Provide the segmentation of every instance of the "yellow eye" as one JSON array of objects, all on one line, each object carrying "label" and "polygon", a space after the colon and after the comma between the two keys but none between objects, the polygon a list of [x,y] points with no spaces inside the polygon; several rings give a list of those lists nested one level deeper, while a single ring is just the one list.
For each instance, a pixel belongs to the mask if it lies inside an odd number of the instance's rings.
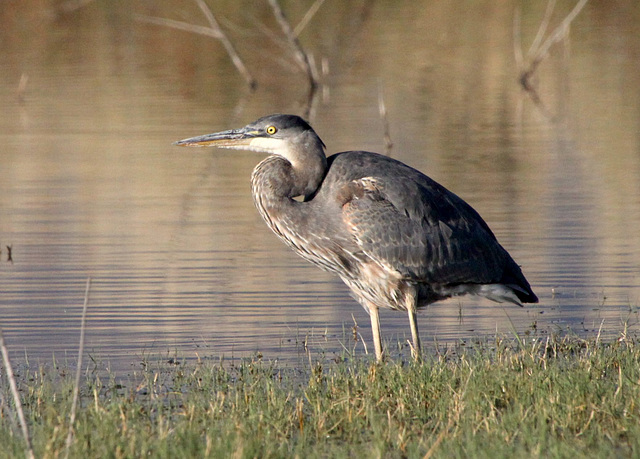
[{"label": "yellow eye", "polygon": [[272,135],[276,133],[277,132],[277,128],[275,126],[271,125],[266,128],[266,130],[267,134]]}]

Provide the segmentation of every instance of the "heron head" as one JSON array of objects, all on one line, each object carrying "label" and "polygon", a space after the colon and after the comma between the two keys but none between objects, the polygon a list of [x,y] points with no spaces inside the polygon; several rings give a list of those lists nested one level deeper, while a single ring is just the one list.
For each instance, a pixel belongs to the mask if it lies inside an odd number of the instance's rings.
[{"label": "heron head", "polygon": [[249,150],[268,154],[281,156],[292,162],[296,162],[297,156],[311,151],[318,150],[324,155],[324,145],[322,141],[308,123],[300,117],[293,115],[276,114],[263,117],[244,127],[190,138],[178,141],[174,145],[185,146],[214,146],[225,148]]}]

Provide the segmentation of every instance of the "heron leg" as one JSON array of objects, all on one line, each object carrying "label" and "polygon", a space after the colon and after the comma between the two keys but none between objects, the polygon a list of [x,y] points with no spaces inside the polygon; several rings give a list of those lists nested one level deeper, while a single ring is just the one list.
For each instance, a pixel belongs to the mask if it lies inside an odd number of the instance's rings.
[{"label": "heron leg", "polygon": [[417,319],[417,313],[415,309],[408,311],[409,318],[411,330],[412,338],[412,348],[411,350],[412,356],[415,360],[419,360],[420,356],[421,346],[420,340],[418,332]]},{"label": "heron leg", "polygon": [[370,303],[367,304],[370,317],[375,351],[377,361],[381,362],[383,357],[382,346],[381,334],[380,327],[379,312],[378,307]]},{"label": "heron leg", "polygon": [[412,356],[415,360],[419,360],[421,353],[421,345],[418,330],[417,320],[416,295],[409,295],[407,299],[407,308],[409,319],[412,338],[412,348],[411,350]]}]

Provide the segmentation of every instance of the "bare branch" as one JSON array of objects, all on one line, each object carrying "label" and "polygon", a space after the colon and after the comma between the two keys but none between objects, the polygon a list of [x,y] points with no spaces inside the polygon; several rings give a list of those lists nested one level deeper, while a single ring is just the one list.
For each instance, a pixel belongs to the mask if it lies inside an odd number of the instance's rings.
[{"label": "bare branch", "polygon": [[239,55],[231,42],[224,33],[212,12],[203,0],[195,0],[201,10],[209,23],[211,28],[220,34],[218,38],[220,40],[235,66],[245,79],[250,87],[254,90],[257,86],[257,81],[255,80],[247,69]]},{"label": "bare branch", "polygon": [[569,26],[589,0],[580,0],[569,14],[565,18],[562,22],[542,44],[535,53],[531,67],[534,68],[546,57],[551,46],[560,41],[565,37],[569,30]]},{"label": "bare branch", "polygon": [[324,2],[326,0],[316,0],[312,6],[309,9],[302,19],[294,29],[293,33],[295,37],[298,37],[303,30],[317,12]]},{"label": "bare branch", "polygon": [[213,14],[211,10],[206,3],[202,0],[195,0],[196,3],[201,10],[212,28],[222,33],[221,29]]},{"label": "bare branch", "polygon": [[555,8],[556,0],[548,0],[547,7],[543,19],[541,22],[536,35],[526,55],[529,57],[538,49],[543,38],[547,30],[554,8]]},{"label": "bare branch", "polygon": [[517,68],[519,73],[521,73],[523,69],[523,62],[524,60],[522,51],[521,28],[521,10],[519,6],[516,6],[514,13],[513,34],[514,54]]},{"label": "bare branch", "polygon": [[378,100],[379,112],[383,125],[383,136],[385,147],[385,154],[389,155],[393,146],[393,143],[391,138],[390,131],[389,122],[387,114],[386,105],[384,99],[384,92],[382,83],[380,81],[378,91]]},{"label": "bare branch", "polygon": [[[567,37],[570,25],[589,0],[579,0],[572,10],[544,41],[543,37],[548,27],[551,15],[555,6],[555,0],[549,0],[544,16],[533,43],[527,55],[529,62],[528,66],[523,65],[519,65],[519,80],[522,87],[530,96],[534,102],[544,110],[542,102],[537,93],[532,79],[539,65],[548,55],[550,47]],[[517,17],[514,17],[514,39],[520,35],[520,29],[519,10],[516,10]],[[515,46],[516,62],[522,61],[522,53]]]},{"label": "bare branch", "polygon": [[231,42],[221,28],[215,17],[210,9],[203,0],[194,0],[209,23],[209,27],[195,25],[181,21],[177,21],[169,19],[146,16],[135,16],[138,20],[149,23],[168,27],[192,33],[208,36],[219,40],[222,44],[237,70],[243,77],[251,89],[257,88],[257,82],[248,70]]},{"label": "bare branch", "polygon": [[294,51],[294,56],[301,67],[307,74],[310,86],[314,89],[318,84],[319,80],[315,69],[312,65],[308,54],[304,50],[282,10],[277,0],[268,0],[273,10],[274,15],[287,39],[291,45]]},{"label": "bare branch", "polygon": [[28,81],[28,76],[26,73],[22,73],[19,82],[16,93],[17,93],[18,101],[20,102],[24,102],[25,100],[25,94]]},{"label": "bare branch", "polygon": [[220,39],[220,33],[217,31],[209,27],[194,25],[186,22],[156,17],[137,15],[136,17],[139,21],[168,27],[188,32],[208,36],[213,38]]}]

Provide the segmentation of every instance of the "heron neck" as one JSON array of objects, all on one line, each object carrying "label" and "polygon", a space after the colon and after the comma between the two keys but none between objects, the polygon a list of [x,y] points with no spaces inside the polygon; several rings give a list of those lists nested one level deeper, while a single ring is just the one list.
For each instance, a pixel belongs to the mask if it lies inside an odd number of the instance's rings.
[{"label": "heron neck", "polygon": [[262,217],[270,228],[287,243],[290,243],[292,235],[289,234],[288,229],[291,225],[298,226],[305,220],[306,204],[293,198],[301,196],[309,196],[317,190],[324,177],[326,162],[319,161],[315,168],[314,174],[302,174],[287,160],[278,156],[269,156],[259,163],[254,170],[252,176],[252,193],[255,205]]},{"label": "heron neck", "polygon": [[292,199],[300,196],[307,197],[315,193],[323,180],[326,172],[327,164],[325,155],[322,151],[321,154],[302,158],[295,158],[293,162],[280,156],[272,155],[267,157],[256,166],[252,175],[252,188],[254,196],[260,195],[274,199]]}]

